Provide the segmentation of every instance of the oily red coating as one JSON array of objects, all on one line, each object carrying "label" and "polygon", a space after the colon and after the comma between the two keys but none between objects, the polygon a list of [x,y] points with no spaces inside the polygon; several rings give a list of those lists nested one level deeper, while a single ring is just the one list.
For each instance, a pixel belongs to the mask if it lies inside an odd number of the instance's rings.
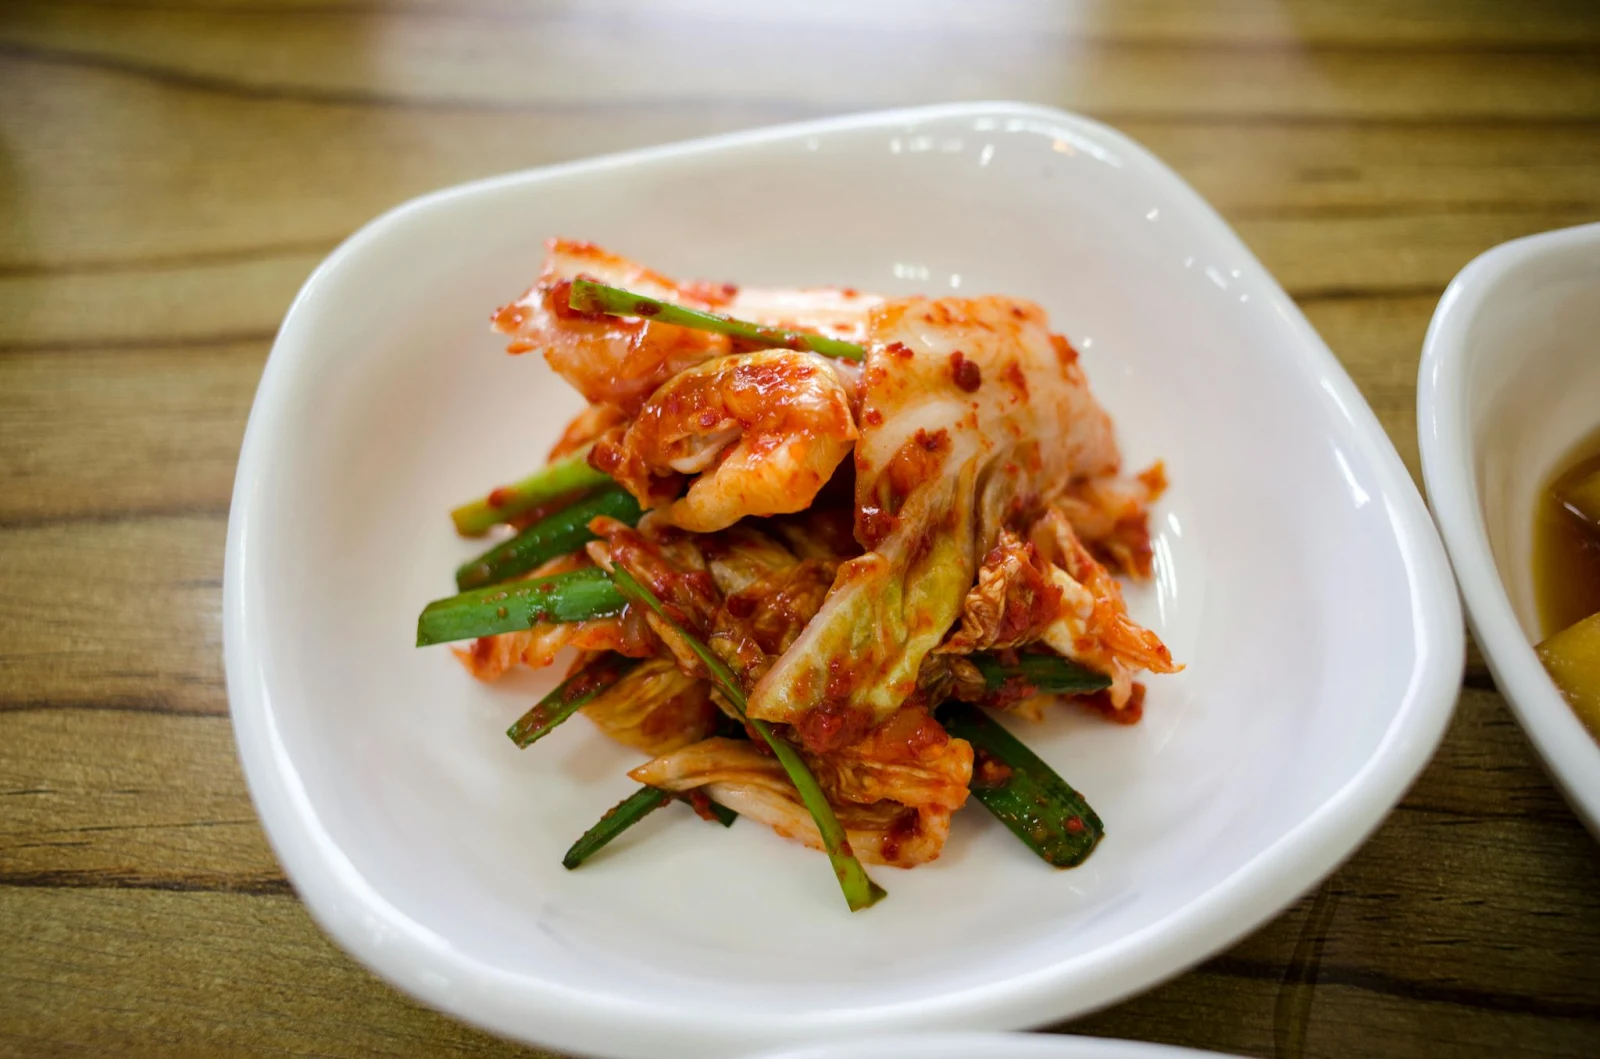
[{"label": "oily red coating", "polygon": [[975,393],[982,384],[982,373],[978,364],[966,358],[962,350],[956,350],[950,356],[952,380],[958,388],[968,393]]},{"label": "oily red coating", "polygon": [[870,496],[862,497],[857,513],[856,536],[863,546],[873,549],[899,527],[898,514],[905,501],[915,490],[938,477],[942,472],[951,448],[949,432],[942,428],[932,432],[920,429],[899,449],[877,480],[875,492]]},{"label": "oily red coating", "polygon": [[1002,787],[1010,781],[1013,775],[1013,768],[995,758],[985,750],[976,749],[974,753],[974,761],[972,781],[972,789],[984,788],[989,789]]},{"label": "oily red coating", "polygon": [[1058,503],[1075,532],[1095,558],[1112,569],[1141,580],[1152,576],[1154,555],[1149,524],[1149,509],[1167,489],[1167,481],[1164,464],[1157,462],[1130,478],[1114,475],[1087,478],[1070,483]]},{"label": "oily red coating", "polygon": [[902,850],[920,835],[921,827],[921,816],[914,811],[908,810],[895,817],[887,828],[880,843],[879,852],[883,861],[888,864],[897,864],[901,860]]},{"label": "oily red coating", "polygon": [[1146,690],[1144,683],[1136,682],[1132,684],[1132,692],[1126,703],[1119,707],[1115,705],[1108,689],[1074,697],[1074,700],[1087,709],[1114,723],[1125,725],[1137,724],[1142,718]]},{"label": "oily red coating", "polygon": [[869,711],[849,705],[846,697],[827,699],[819,706],[800,717],[794,725],[794,729],[803,746],[812,753],[824,754],[859,740],[871,726],[872,716]]},{"label": "oily red coating", "polygon": [[572,310],[569,303],[572,280],[581,276],[694,308],[709,309],[714,305],[696,300],[688,291],[702,288],[681,286],[670,279],[584,241],[552,239],[540,279],[521,298],[497,311],[491,320],[494,328],[511,336],[507,350],[515,354],[539,349],[553,368],[593,404],[611,403],[632,414],[655,388],[681,370],[729,351],[726,337],[652,321]]},{"label": "oily red coating", "polygon": [[[677,374],[654,392],[625,431],[610,431],[595,443],[590,463],[614,477],[646,507],[669,503],[666,519],[691,531],[714,532],[747,517],[796,512],[807,508],[849,454],[856,432],[847,386],[826,360],[813,354],[768,349],[719,359]],[[657,485],[678,475],[696,475],[681,500]]]},{"label": "oily red coating", "polygon": [[1039,639],[1062,614],[1063,590],[1049,576],[1048,566],[1033,542],[1024,540],[1009,530],[1003,530],[995,547],[984,558],[977,572],[977,583],[963,600],[961,625],[939,651],[945,653],[964,653],[998,647],[1013,647]]},{"label": "oily red coating", "polygon": [[591,521],[590,528],[607,546],[611,563],[619,564],[656,595],[671,621],[701,636],[721,601],[710,573],[702,569],[685,569],[665,555],[663,543],[649,539],[643,532],[613,518],[599,517]]}]

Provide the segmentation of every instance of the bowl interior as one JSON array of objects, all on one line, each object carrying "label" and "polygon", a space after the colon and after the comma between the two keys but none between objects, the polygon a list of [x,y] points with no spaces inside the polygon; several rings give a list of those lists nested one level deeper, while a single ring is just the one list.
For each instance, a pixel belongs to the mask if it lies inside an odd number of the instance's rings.
[{"label": "bowl interior", "polygon": [[1590,247],[1578,246],[1528,259],[1522,266],[1505,272],[1482,294],[1459,354],[1469,366],[1465,379],[1465,416],[1473,450],[1480,509],[1497,568],[1520,625],[1530,644],[1543,640],[1534,593],[1532,555],[1536,500],[1557,464],[1581,440],[1600,426],[1600,298],[1600,239]]},{"label": "bowl interior", "polygon": [[[804,131],[497,180],[437,195],[384,218],[352,240],[313,280],[285,324],[255,415],[240,574],[241,649],[262,692],[263,724],[245,707],[240,738],[265,820],[281,852],[309,828],[343,895],[311,906],[395,981],[466,1011],[472,974],[515,997],[562,995],[573,1012],[602,1001],[691,1030],[684,1049],[790,1038],[870,1012],[919,1003],[930,1018],[998,1021],[995,996],[1048,996],[1031,1018],[1064,1015],[1201,958],[1177,927],[1225,888],[1252,887],[1210,943],[1244,932],[1324,871],[1381,817],[1409,774],[1343,806],[1337,848],[1289,870],[1264,870],[1259,859],[1359,778],[1384,743],[1404,735],[1431,746],[1447,705],[1417,730],[1406,729],[1443,642],[1416,568],[1418,542],[1399,528],[1418,504],[1373,418],[1279,289],[1187,187],[1133,144],[1086,122],[1002,111]],[[447,509],[535,465],[579,400],[536,356],[507,357],[485,324],[492,309],[524,291],[554,233],[591,239],[673,274],[765,284],[842,284],[890,292],[1006,292],[1038,299],[1082,352],[1094,388],[1115,417],[1130,467],[1165,458],[1173,487],[1155,515],[1159,578],[1129,598],[1189,669],[1152,682],[1143,724],[1122,729],[1063,708],[1045,723],[1014,727],[1097,806],[1108,838],[1083,868],[1049,871],[975,805],[959,815],[943,859],[913,872],[875,869],[892,897],[866,914],[847,915],[824,860],[747,821],[725,832],[675,808],[657,814],[576,873],[560,868],[563,849],[632,786],[623,773],[641,759],[601,739],[579,718],[525,753],[501,733],[553,680],[530,673],[489,688],[471,681],[445,650],[411,647],[420,605],[451,590],[450,570],[475,549],[451,535]],[[561,1011],[519,1024],[514,1009],[499,1027],[562,1045]],[[1140,944],[1161,952],[1137,982],[1110,971],[1118,951]],[[434,954],[422,965],[381,955],[409,945]],[[648,1051],[595,1033],[585,1047]]]}]

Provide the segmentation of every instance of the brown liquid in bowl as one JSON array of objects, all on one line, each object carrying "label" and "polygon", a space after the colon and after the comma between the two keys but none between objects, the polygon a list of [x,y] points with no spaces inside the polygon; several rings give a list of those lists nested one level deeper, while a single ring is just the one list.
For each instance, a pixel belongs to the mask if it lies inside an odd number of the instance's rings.
[{"label": "brown liquid in bowl", "polygon": [[1559,470],[1540,493],[1535,518],[1533,552],[1534,587],[1543,636],[1549,637],[1600,610],[1600,528],[1569,508],[1559,499],[1564,489],[1600,468],[1600,431],[1580,443],[1559,465]]}]

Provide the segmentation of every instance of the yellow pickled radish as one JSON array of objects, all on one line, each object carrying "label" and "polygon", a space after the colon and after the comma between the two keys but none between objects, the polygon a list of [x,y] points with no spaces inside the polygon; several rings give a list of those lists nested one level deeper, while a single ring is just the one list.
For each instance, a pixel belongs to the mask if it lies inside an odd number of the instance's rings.
[{"label": "yellow pickled radish", "polygon": [[1544,640],[1536,649],[1545,666],[1580,719],[1596,737],[1600,739],[1600,611]]}]

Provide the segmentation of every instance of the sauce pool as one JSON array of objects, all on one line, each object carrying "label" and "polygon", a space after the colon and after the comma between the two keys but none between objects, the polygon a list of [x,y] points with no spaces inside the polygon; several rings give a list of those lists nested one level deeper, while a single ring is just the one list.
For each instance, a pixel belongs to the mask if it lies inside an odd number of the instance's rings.
[{"label": "sauce pool", "polygon": [[1557,472],[1539,494],[1535,516],[1533,550],[1534,591],[1543,637],[1551,636],[1600,610],[1600,528],[1569,508],[1560,500],[1562,493],[1588,475],[1600,472],[1600,431],[1587,436],[1558,466]]}]

